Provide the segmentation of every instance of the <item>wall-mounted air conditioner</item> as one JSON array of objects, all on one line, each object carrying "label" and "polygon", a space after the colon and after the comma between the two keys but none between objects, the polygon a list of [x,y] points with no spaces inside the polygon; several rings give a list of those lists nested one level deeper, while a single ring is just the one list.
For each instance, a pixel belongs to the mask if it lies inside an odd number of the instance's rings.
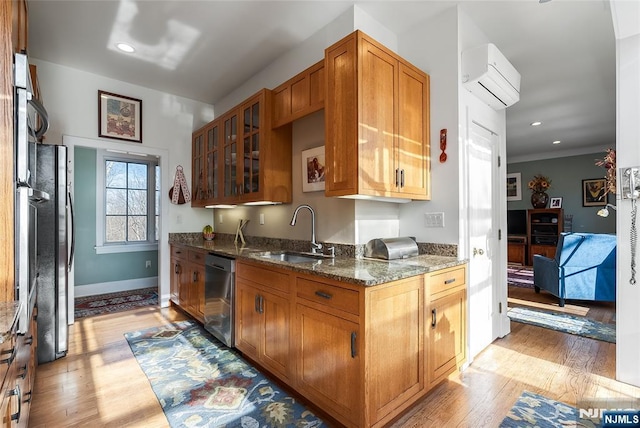
[{"label": "wall-mounted air conditioner", "polygon": [[503,109],[519,101],[520,83],[520,74],[494,44],[489,43],[465,50],[462,54],[462,78],[463,86],[495,110]]}]

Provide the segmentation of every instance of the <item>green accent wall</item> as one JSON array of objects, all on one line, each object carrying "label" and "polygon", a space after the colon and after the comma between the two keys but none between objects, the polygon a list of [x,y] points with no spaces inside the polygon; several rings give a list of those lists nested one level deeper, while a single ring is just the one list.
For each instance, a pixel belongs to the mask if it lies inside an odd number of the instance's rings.
[{"label": "green accent wall", "polygon": [[[97,255],[95,250],[96,240],[96,166],[97,150],[92,148],[75,147],[74,156],[74,200],[75,222],[75,286],[79,286],[91,284],[151,277],[156,277],[158,273],[158,251],[133,252]],[[151,268],[145,268],[145,264],[147,260],[151,261]]]},{"label": "green accent wall", "polygon": [[[595,165],[596,159],[602,159],[606,152],[583,155],[557,158],[517,163],[508,163],[507,168],[507,173],[521,173],[522,187],[522,201],[508,201],[506,209],[532,209],[530,200],[532,191],[528,189],[527,185],[534,175],[541,174],[548,177],[552,182],[548,193],[550,197],[563,197],[562,206],[565,215],[573,215],[572,231],[577,232],[606,233],[616,234],[615,210],[609,210],[610,216],[606,218],[595,215],[601,207],[582,207],[582,179],[592,179],[605,178],[605,169]],[[608,202],[615,205],[615,195],[610,194]]]}]

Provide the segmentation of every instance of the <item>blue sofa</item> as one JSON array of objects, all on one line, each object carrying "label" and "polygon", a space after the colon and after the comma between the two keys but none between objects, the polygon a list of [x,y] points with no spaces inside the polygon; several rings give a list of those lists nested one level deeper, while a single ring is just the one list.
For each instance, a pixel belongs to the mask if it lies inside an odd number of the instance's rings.
[{"label": "blue sofa", "polygon": [[551,259],[540,255],[533,255],[534,285],[535,290],[538,294],[542,288],[560,299],[559,306],[564,306],[566,299],[615,302],[616,294],[616,236],[607,234],[581,233],[562,233],[558,241],[555,258]]}]

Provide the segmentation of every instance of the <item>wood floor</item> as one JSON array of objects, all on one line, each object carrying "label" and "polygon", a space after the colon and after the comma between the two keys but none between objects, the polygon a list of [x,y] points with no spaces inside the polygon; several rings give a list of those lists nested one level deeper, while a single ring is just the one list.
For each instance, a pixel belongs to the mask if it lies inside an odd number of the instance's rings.
[{"label": "wood floor", "polygon": [[[527,390],[574,405],[581,398],[615,398],[640,396],[640,389],[613,380],[615,372],[615,345],[527,325],[511,322],[512,333],[487,347],[463,373],[440,385],[402,417],[393,423],[392,427],[496,427],[523,391]],[[167,427],[168,423],[148,381],[135,360],[123,335],[127,332],[155,326],[185,318],[183,314],[172,309],[145,308],[127,312],[82,319],[71,327],[69,354],[64,358],[38,367],[31,411],[29,427]]]}]

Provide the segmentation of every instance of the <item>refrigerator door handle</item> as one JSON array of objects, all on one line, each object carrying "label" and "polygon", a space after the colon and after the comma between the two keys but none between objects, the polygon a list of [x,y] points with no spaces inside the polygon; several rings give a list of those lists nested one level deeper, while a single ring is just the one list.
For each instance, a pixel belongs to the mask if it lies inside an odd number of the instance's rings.
[{"label": "refrigerator door handle", "polygon": [[71,226],[70,228],[71,238],[70,250],[68,262],[68,271],[70,272],[72,268],[72,264],[74,259],[75,249],[75,226],[73,204],[72,199],[71,192],[67,192],[68,200],[68,206],[70,214],[70,218]]}]

